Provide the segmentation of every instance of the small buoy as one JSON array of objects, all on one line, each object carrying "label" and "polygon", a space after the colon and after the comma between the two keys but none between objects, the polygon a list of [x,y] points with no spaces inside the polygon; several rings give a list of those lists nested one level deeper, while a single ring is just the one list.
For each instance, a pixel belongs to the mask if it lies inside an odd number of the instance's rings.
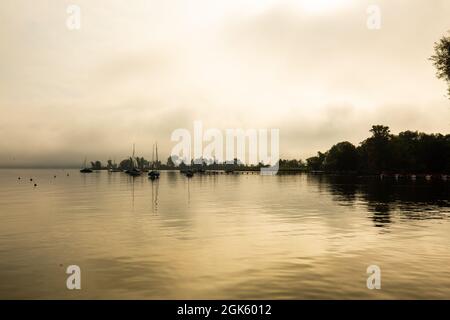
[{"label": "small buoy", "polygon": [[37,184],[35,182],[34,187],[37,187]]},{"label": "small buoy", "polygon": [[53,177],[56,178],[56,175]]},{"label": "small buoy", "polygon": [[69,174],[66,175],[69,176]]},{"label": "small buoy", "polygon": [[31,181],[33,181],[32,177],[30,180]]},{"label": "small buoy", "polygon": [[21,177],[18,177],[18,180],[21,180]]}]

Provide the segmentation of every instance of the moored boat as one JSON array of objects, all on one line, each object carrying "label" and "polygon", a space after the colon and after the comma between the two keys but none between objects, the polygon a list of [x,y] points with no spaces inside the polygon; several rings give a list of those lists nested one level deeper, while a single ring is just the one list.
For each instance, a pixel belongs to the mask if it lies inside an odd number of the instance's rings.
[{"label": "moored boat", "polygon": [[137,163],[135,156],[135,146],[133,143],[133,153],[131,158],[130,156],[130,168],[124,172],[131,176],[135,177],[136,176],[140,176],[142,173],[142,171],[138,168]]},{"label": "moored boat", "polygon": [[83,168],[79,171],[82,173],[92,173],[93,171],[93,170],[87,167],[87,161],[86,157],[83,164]]},{"label": "moored boat", "polygon": [[[151,180],[159,179],[160,175],[160,173],[157,169],[158,163],[158,152],[157,143],[153,145],[152,160],[152,169],[149,171],[148,176]],[[156,154],[156,158],[155,157],[155,152]],[[155,162],[155,158],[156,160]]]},{"label": "moored boat", "polygon": [[194,176],[194,172],[191,170],[187,170],[185,174],[186,176],[186,177],[190,178]]}]

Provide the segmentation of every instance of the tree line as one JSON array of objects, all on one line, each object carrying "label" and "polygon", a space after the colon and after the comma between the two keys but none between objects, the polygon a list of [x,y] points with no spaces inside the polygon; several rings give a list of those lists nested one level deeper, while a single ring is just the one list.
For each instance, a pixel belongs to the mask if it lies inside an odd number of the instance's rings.
[{"label": "tree line", "polygon": [[381,125],[374,125],[370,131],[373,135],[366,139],[357,146],[347,141],[338,143],[325,152],[318,152],[317,156],[313,157],[307,159],[307,169],[312,170],[330,172],[354,172],[370,174],[389,173],[450,173],[450,135],[434,134],[430,134],[414,131],[406,131],[402,132],[397,135],[391,134],[389,127]]},{"label": "tree line", "polygon": [[[306,167],[310,170],[315,170],[345,172],[378,173],[386,172],[407,173],[450,173],[450,135],[420,133],[416,131],[405,131],[395,135],[391,134],[388,127],[380,125],[374,125],[371,130],[372,136],[363,141],[357,147],[347,141],[336,144],[331,149],[324,153],[320,152],[316,156],[307,159]],[[443,36],[434,46],[435,55],[429,57],[436,69],[436,77],[443,80],[448,84],[448,95],[450,99],[450,36]]]},{"label": "tree line", "polygon": [[[409,173],[450,174],[450,134],[431,134],[415,131],[407,131],[401,132],[397,135],[391,133],[389,127],[381,125],[374,125],[370,131],[372,135],[356,146],[347,141],[341,142],[334,145],[326,152],[318,152],[316,156],[308,158],[304,161],[300,159],[279,159],[279,171],[321,171],[333,173],[350,173],[369,174],[392,173],[405,174]],[[153,163],[142,157],[136,157],[136,163],[139,169],[147,169],[153,166],[163,170],[192,168],[199,170],[257,170],[268,165],[261,163],[254,165],[247,165],[236,158],[233,163],[220,163],[205,159],[193,160],[187,164],[183,162],[179,165],[175,165],[172,157],[168,157],[167,162],[163,163],[159,161]],[[105,167],[98,161],[91,162],[92,168],[97,170],[118,168],[124,170],[131,168],[131,159],[123,159],[117,166],[110,159]]]},{"label": "tree line", "polygon": [[[305,162],[301,160],[295,160],[280,159],[278,164],[281,171],[298,171],[302,170],[336,172],[356,172],[374,174],[385,172],[408,173],[450,173],[450,135],[420,133],[416,131],[405,131],[395,135],[390,133],[389,127],[381,125],[374,125],[370,131],[373,135],[356,146],[347,141],[338,143],[325,152],[318,152],[317,156],[308,158]],[[153,163],[141,157],[135,158],[138,167],[142,169],[148,168],[152,165],[162,169],[170,169],[183,168],[187,166],[197,166],[203,169],[220,170],[234,169],[241,170],[258,170],[262,167],[267,167],[262,162],[257,165],[246,165],[236,159],[233,164],[218,163],[210,160],[193,161],[189,164],[183,163],[177,167],[169,156],[166,165],[158,161]],[[450,36],[443,36],[434,46],[435,53],[430,59],[436,68],[436,75],[439,79],[443,79],[449,85],[448,92],[450,98]],[[121,161],[118,166],[109,159],[106,167],[99,161],[91,162],[92,168],[98,170],[119,168],[124,170],[131,168],[132,160],[129,158]]]}]

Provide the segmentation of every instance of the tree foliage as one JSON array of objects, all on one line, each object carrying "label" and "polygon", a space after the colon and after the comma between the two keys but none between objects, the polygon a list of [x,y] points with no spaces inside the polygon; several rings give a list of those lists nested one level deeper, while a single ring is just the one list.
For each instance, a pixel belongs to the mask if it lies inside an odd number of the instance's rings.
[{"label": "tree foliage", "polygon": [[322,170],[330,172],[346,172],[353,171],[363,173],[380,173],[385,172],[408,173],[450,173],[450,135],[420,133],[416,131],[408,131],[402,132],[397,135],[391,134],[389,128],[385,126],[375,125],[370,131],[373,135],[362,142],[357,148],[349,142],[342,142],[335,145],[325,153],[318,152],[318,156],[307,159],[308,170]]},{"label": "tree foliage", "polygon": [[349,142],[342,142],[333,146],[326,154],[323,165],[325,170],[332,171],[355,171],[357,168],[358,159],[358,155],[357,150],[355,146]]},{"label": "tree foliage", "polygon": [[450,36],[444,36],[440,41],[436,42],[434,47],[435,51],[435,55],[430,58],[433,62],[433,63],[437,70],[436,74],[439,79],[443,79],[449,84],[448,93],[450,98]]}]

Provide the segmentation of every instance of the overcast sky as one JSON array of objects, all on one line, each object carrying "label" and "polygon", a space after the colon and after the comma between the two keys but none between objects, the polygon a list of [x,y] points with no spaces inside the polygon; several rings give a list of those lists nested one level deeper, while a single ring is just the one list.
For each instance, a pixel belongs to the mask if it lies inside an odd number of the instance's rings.
[{"label": "overcast sky", "polygon": [[[0,166],[79,165],[84,158],[105,160],[110,157],[119,160],[129,155],[134,141],[138,154],[150,159],[152,142],[159,141],[161,157],[166,158],[174,145],[170,140],[171,132],[178,128],[192,129],[194,120],[201,120],[206,128],[280,128],[281,157],[304,158],[327,149],[334,143],[347,140],[357,144],[368,136],[371,124],[389,125],[394,133],[408,129],[446,133],[450,132],[450,101],[446,96],[446,83],[435,78],[435,70],[428,58],[433,54],[433,44],[450,30],[450,0],[166,0],[154,1],[75,0],[67,1],[41,0],[2,0],[0,6]],[[371,4],[379,5],[382,15],[381,30],[368,30],[366,8]],[[76,3],[81,9],[81,30],[68,30],[66,7]]]}]

